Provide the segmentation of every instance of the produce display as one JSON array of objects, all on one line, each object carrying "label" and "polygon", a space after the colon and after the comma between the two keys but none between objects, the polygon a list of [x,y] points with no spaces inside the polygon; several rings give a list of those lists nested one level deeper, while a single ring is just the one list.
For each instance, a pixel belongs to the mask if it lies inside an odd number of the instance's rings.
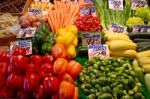
[{"label": "produce display", "polygon": [[[149,0],[72,0],[0,0],[0,82],[0,98],[36,99],[150,99],[150,25],[150,15]],[[9,48],[7,50],[3,50],[4,45]]]}]

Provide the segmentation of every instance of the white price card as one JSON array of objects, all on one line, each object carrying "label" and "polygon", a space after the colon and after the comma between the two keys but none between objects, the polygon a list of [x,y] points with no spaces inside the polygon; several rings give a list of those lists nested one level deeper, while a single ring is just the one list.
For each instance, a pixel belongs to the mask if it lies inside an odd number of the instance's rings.
[{"label": "white price card", "polygon": [[122,33],[127,34],[127,27],[125,26],[113,23],[112,23],[109,29],[109,31],[116,33]]},{"label": "white price card", "polygon": [[123,0],[108,0],[109,4],[109,9],[118,10],[123,10]]},{"label": "white price card", "polygon": [[18,40],[20,41],[15,41],[10,43],[10,49],[9,47],[10,52],[13,51],[14,48],[20,47],[21,48],[25,48],[26,50],[26,55],[28,55],[32,54],[32,41],[30,40]]},{"label": "white price card", "polygon": [[42,10],[35,9],[29,8],[28,11],[29,13],[35,15],[42,14]]},{"label": "white price card", "polygon": [[88,32],[84,32],[82,35],[82,44],[85,45],[97,45],[101,44],[101,33],[99,32],[92,32],[94,33]]},{"label": "white price card", "polygon": [[132,0],[131,9],[136,10],[137,8],[144,7],[147,5],[147,1],[143,0]]},{"label": "white price card", "polygon": [[29,28],[20,29],[19,34],[18,32],[17,38],[28,38],[33,37],[36,31],[36,28],[28,27]]},{"label": "white price card", "polygon": [[96,56],[101,56],[103,58],[109,58],[110,57],[109,52],[108,45],[107,44],[103,44],[101,45],[88,45],[88,55],[89,59],[90,59]]},{"label": "white price card", "polygon": [[89,15],[96,16],[96,7],[94,6],[84,6],[86,7],[82,7],[80,10],[80,16],[84,16]]},{"label": "white price card", "polygon": [[150,33],[150,26],[146,25],[135,25],[133,28],[132,32],[137,33]]}]

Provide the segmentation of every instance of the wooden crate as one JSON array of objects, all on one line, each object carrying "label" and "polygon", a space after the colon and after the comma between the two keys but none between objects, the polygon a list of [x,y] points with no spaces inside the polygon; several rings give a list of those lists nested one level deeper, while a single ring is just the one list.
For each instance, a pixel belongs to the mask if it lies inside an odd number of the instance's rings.
[{"label": "wooden crate", "polygon": [[[25,3],[23,8],[21,9],[23,10],[18,9],[15,5],[16,4],[12,2],[15,0],[11,0],[10,3],[8,0],[8,6],[10,6],[9,9],[15,9],[17,11],[15,12],[9,12],[9,11],[6,13],[11,13],[12,15],[19,16],[25,14],[28,10],[29,7],[32,2],[32,0],[27,0]],[[3,14],[5,12],[0,12],[0,14]]]}]

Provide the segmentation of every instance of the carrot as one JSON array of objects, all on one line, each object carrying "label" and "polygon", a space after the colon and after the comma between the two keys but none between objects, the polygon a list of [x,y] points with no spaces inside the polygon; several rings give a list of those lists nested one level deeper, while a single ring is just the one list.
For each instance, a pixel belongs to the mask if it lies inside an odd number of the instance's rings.
[{"label": "carrot", "polygon": [[54,19],[51,11],[50,13],[49,11],[48,16],[49,24],[52,24],[51,27],[54,33],[55,29],[54,24]]},{"label": "carrot", "polygon": [[55,30],[55,34],[56,32],[58,27],[57,20],[57,15],[56,11],[53,11],[54,22]]},{"label": "carrot", "polygon": [[52,22],[50,18],[48,16],[47,20],[48,18],[48,23],[50,26],[53,33],[54,31],[54,30]]},{"label": "carrot", "polygon": [[78,87],[75,87],[74,94],[72,99],[78,99],[78,96],[79,92]]}]

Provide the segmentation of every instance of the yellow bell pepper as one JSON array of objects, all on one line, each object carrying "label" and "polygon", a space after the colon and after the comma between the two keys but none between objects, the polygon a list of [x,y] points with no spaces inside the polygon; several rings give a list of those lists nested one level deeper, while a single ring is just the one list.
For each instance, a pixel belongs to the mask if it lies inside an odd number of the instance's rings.
[{"label": "yellow bell pepper", "polygon": [[65,32],[67,33],[63,36],[64,38],[64,45],[67,46],[71,45],[73,42],[73,41],[75,38],[76,37],[75,34],[74,34],[71,32]]},{"label": "yellow bell pepper", "polygon": [[60,43],[64,44],[64,40],[63,36],[58,36],[56,39],[56,43]]},{"label": "yellow bell pepper", "polygon": [[78,44],[78,40],[77,35],[73,41],[73,45],[76,47]]},{"label": "yellow bell pepper", "polygon": [[67,53],[70,58],[72,58],[76,57],[76,53],[75,46],[73,45],[69,45],[67,48]]}]

